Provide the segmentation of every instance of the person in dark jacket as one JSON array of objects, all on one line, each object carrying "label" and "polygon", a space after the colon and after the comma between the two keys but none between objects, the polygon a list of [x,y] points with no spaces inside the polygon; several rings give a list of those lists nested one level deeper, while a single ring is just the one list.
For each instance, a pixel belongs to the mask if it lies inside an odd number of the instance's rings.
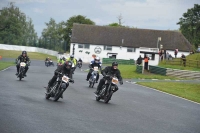
[{"label": "person in dark jacket", "polygon": [[[54,72],[54,74],[52,78],[49,82],[47,88],[47,94],[49,92],[50,88],[51,87],[52,87],[54,82],[56,81],[58,74],[58,73],[62,73],[62,75],[66,75],[70,78],[72,78],[72,69],[71,71],[72,67],[72,62],[71,61],[67,61],[62,65],[57,67],[57,68]],[[71,79],[70,82],[74,82],[75,81]],[[68,84],[67,84],[66,88],[70,85]]]},{"label": "person in dark jacket", "polygon": [[22,53],[19,57],[18,55],[17,62],[17,66],[16,64],[17,70],[16,76],[17,75],[19,74],[20,63],[23,62],[25,62],[27,65],[26,64],[25,69],[24,76],[28,76],[26,74],[29,68],[28,65],[30,65],[30,60],[28,56],[27,57],[27,52],[26,51],[22,51]]},{"label": "person in dark jacket", "polygon": [[181,57],[183,62],[184,68],[186,65],[186,57],[183,53]]},{"label": "person in dark jacket", "polygon": [[140,55],[137,60],[137,65],[141,65],[142,63],[142,59],[141,55]]},{"label": "person in dark jacket", "polygon": [[[115,75],[118,79],[120,84],[122,85],[123,84],[123,80],[121,76],[120,71],[118,68],[118,63],[117,62],[113,62],[112,65],[113,66],[108,66],[103,70],[101,71],[103,72],[101,72],[104,77],[100,80],[99,84],[97,88],[97,91],[94,93],[97,95],[99,95],[100,90],[101,90],[103,85],[105,84],[106,78],[105,77],[109,77]],[[116,92],[118,89],[119,88],[116,88]]]}]

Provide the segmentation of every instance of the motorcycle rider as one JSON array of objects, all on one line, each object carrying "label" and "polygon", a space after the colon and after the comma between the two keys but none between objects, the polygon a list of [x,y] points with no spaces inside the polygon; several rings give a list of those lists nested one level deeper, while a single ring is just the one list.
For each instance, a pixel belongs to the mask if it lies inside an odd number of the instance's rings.
[{"label": "motorcycle rider", "polygon": [[[94,57],[96,58],[92,61],[91,62],[89,65],[90,71],[88,73],[86,80],[88,81],[90,79],[91,75],[94,70],[94,67],[98,67],[98,68],[101,72],[101,65],[102,65],[100,61],[100,58],[98,57]],[[97,73],[96,83],[98,83],[99,75],[99,73]]]},{"label": "motorcycle rider", "polygon": [[25,67],[25,71],[23,76],[27,76],[26,73],[28,71],[29,67],[27,66],[30,64],[30,60],[28,56],[27,57],[27,52],[26,51],[22,51],[22,54],[18,56],[17,61],[17,66],[16,64],[17,70],[16,76],[17,75],[19,74],[20,63],[23,62],[25,62],[27,65]]},{"label": "motorcycle rider", "polygon": [[[61,74],[66,75],[70,78],[72,78],[72,73],[71,72],[72,66],[72,62],[71,61],[67,61],[62,65],[57,67],[57,68],[54,72],[54,74],[52,78],[49,82],[47,88],[47,94],[50,90],[50,86],[51,88],[53,84],[56,80],[58,75],[58,73],[63,73]],[[72,79],[69,81],[74,83],[74,80]],[[68,83],[66,87],[68,87],[69,84]],[[60,97],[63,98],[63,97],[64,96]]]},{"label": "motorcycle rider", "polygon": [[74,59],[74,55],[70,55],[70,56],[67,60],[67,61],[71,61],[74,65],[74,67],[72,67],[72,73],[74,73],[74,70],[75,72],[77,62],[75,58]]},{"label": "motorcycle rider", "polygon": [[[109,77],[113,75],[117,75],[116,76],[118,79],[121,86],[123,84],[123,80],[121,76],[120,71],[118,68],[118,63],[117,62],[113,62],[112,65],[113,66],[108,66],[103,70],[101,72],[104,77],[101,79],[97,88],[96,92],[93,92],[97,95],[99,95],[100,90],[101,90],[103,85],[105,84],[106,78],[107,77]],[[116,89],[117,92],[118,88],[118,86]]]},{"label": "motorcycle rider", "polygon": [[82,62],[83,62],[81,58],[80,59],[79,57],[78,62],[80,62],[80,66],[82,66]]}]

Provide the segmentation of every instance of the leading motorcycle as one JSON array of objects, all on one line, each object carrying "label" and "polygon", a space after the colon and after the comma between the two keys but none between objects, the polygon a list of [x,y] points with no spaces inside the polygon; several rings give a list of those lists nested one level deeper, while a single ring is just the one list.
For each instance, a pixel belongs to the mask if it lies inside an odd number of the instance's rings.
[{"label": "leading motorcycle", "polygon": [[57,72],[58,74],[56,82],[55,81],[52,87],[49,87],[49,89],[45,96],[47,100],[48,99],[51,97],[52,97],[54,101],[58,101],[60,97],[61,97],[63,93],[67,88],[67,84],[69,84],[69,82],[75,83],[74,82],[74,80],[69,78],[67,75],[63,75],[62,73]]},{"label": "leading motorcycle", "polygon": [[106,77],[106,81],[105,83],[102,87],[101,92],[100,90],[99,95],[95,95],[96,99],[96,101],[99,101],[100,99],[104,100],[105,103],[108,103],[111,99],[112,96],[114,92],[116,92],[118,88],[117,86],[118,82],[119,82],[117,77],[115,76],[106,76],[105,79]]},{"label": "leading motorcycle", "polygon": [[25,62],[21,62],[20,64],[19,73],[17,76],[17,78],[19,78],[20,82],[23,77],[24,79],[24,76],[25,68],[27,64]]}]

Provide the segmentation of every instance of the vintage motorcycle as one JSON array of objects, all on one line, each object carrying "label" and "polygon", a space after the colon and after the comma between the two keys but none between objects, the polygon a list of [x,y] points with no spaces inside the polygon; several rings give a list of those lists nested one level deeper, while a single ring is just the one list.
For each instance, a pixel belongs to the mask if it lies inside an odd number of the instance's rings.
[{"label": "vintage motorcycle", "polygon": [[82,67],[82,63],[79,61],[78,61],[77,65],[80,69]]},{"label": "vintage motorcycle", "polygon": [[47,66],[47,67],[52,65],[53,67],[54,65],[54,64],[52,60],[48,61],[45,61],[45,66]]},{"label": "vintage motorcycle", "polygon": [[117,86],[118,82],[119,82],[117,77],[115,76],[111,77],[113,76],[106,76],[105,79],[106,77],[106,81],[105,83],[102,87],[101,92],[100,90],[99,95],[95,95],[96,99],[96,101],[99,101],[100,99],[104,100],[105,103],[108,103],[110,100],[114,92],[116,92],[118,87]]},{"label": "vintage motorcycle", "polygon": [[22,62],[20,63],[19,74],[17,75],[17,79],[18,77],[20,81],[23,77],[24,79],[24,76],[25,68],[27,64],[24,62]]},{"label": "vintage motorcycle", "polygon": [[89,81],[89,87],[93,88],[93,87],[96,82],[96,80],[98,72],[98,67],[94,67],[93,72],[91,74]]},{"label": "vintage motorcycle", "polygon": [[52,97],[54,101],[58,101],[59,97],[60,99],[63,93],[67,88],[67,84],[69,84],[69,82],[74,83],[74,80],[69,78],[67,75],[63,75],[63,74],[58,72],[57,71],[58,75],[56,82],[53,84],[52,88],[51,86],[46,94],[45,92],[46,96],[45,95],[46,99],[50,99],[48,98]]}]

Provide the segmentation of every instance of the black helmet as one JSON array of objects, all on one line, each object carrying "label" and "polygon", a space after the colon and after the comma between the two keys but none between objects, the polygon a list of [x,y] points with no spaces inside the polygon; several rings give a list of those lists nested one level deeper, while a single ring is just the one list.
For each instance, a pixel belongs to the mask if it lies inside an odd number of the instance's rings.
[{"label": "black helmet", "polygon": [[118,63],[117,62],[113,62],[112,65],[113,66],[118,66]]},{"label": "black helmet", "polygon": [[67,61],[64,63],[64,67],[68,70],[70,70],[72,66],[72,62],[71,61]]},{"label": "black helmet", "polygon": [[63,57],[62,60],[66,61],[65,57]]},{"label": "black helmet", "polygon": [[22,51],[22,56],[23,54],[27,55],[27,52],[26,51]]},{"label": "black helmet", "polygon": [[74,58],[74,55],[70,55],[70,58]]}]

